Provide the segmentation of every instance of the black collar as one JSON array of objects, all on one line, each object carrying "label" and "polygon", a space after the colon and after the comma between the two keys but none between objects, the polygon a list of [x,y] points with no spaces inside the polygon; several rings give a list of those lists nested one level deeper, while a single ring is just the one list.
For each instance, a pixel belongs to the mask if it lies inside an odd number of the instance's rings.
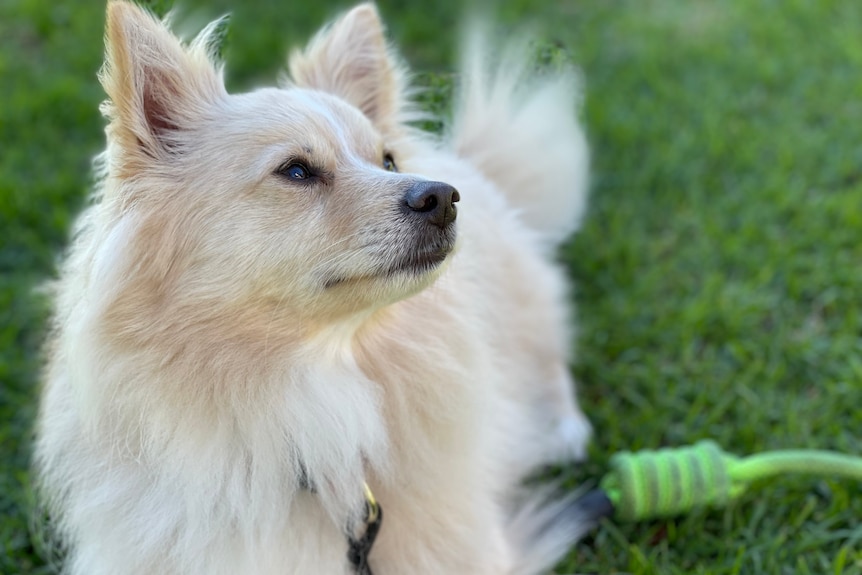
[{"label": "black collar", "polygon": [[355,539],[349,532],[347,536],[348,542],[348,550],[347,557],[357,575],[373,575],[368,562],[368,556],[381,526],[383,515],[382,509],[367,484],[364,482],[365,498],[365,510],[362,533]]},{"label": "black collar", "polygon": [[[348,544],[347,558],[357,575],[373,575],[368,562],[368,557],[382,523],[383,515],[382,508],[375,498],[367,483],[363,483],[365,499],[364,504],[364,516],[362,522],[362,527],[359,535],[355,537],[349,527],[344,527]],[[304,465],[300,462],[300,471],[298,480],[300,488],[308,491],[313,494],[317,491],[314,485],[309,479]]]}]

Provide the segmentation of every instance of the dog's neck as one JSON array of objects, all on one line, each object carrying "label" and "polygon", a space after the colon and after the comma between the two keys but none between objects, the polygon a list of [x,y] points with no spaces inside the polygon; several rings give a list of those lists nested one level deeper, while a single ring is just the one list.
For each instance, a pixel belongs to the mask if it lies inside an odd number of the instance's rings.
[{"label": "dog's neck", "polygon": [[[261,478],[261,484],[274,485],[289,499],[291,493],[301,489],[302,477],[315,486],[322,506],[341,522],[363,499],[362,485],[370,472],[385,473],[388,460],[388,435],[381,416],[382,390],[363,373],[355,358],[356,333],[370,331],[385,315],[367,315],[317,330],[313,336],[303,340],[263,320],[238,316],[187,325],[175,325],[157,335],[145,333],[136,339],[129,336],[132,325],[152,325],[147,313],[168,313],[137,307],[137,315],[118,315],[111,308],[75,341],[68,353],[78,354],[87,370],[73,376],[85,381],[85,399],[99,400],[86,406],[94,432],[116,445],[119,459],[151,465],[158,474],[163,452],[182,450],[188,452],[174,460],[188,461],[188,476],[197,475],[208,457],[215,466],[230,460],[236,469],[246,469],[249,478]],[[110,363],[104,357],[87,357],[91,350],[113,348]],[[122,338],[110,329],[119,318],[126,322]],[[114,387],[114,392],[96,392],[95,386]],[[165,474],[184,475],[184,469],[165,470]],[[266,470],[257,468],[259,461],[268,461]],[[97,345],[88,345],[94,337],[103,340]],[[154,385],[162,390],[153,394]]]}]

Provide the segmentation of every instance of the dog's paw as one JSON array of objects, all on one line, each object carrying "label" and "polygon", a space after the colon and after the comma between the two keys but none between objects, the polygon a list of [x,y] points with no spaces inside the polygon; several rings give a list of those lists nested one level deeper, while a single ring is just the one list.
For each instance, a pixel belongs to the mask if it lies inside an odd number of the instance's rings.
[{"label": "dog's paw", "polygon": [[582,412],[576,409],[571,413],[559,419],[554,426],[549,455],[550,461],[556,463],[576,462],[585,460],[587,455],[587,446],[592,434],[592,426]]}]

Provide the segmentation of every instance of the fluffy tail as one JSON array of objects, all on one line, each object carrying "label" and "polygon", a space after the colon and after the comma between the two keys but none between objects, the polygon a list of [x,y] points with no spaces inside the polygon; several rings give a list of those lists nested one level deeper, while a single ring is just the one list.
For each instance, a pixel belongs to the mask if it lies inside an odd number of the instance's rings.
[{"label": "fluffy tail", "polygon": [[511,518],[507,530],[507,536],[515,551],[516,564],[512,568],[511,575],[535,575],[546,573],[560,561],[578,540],[598,525],[598,519],[610,513],[601,503],[597,505],[595,498],[578,491],[560,499],[548,499],[548,492],[532,496],[520,505]]},{"label": "fluffy tail", "polygon": [[528,39],[512,41],[496,52],[487,40],[488,33],[480,27],[473,27],[467,39],[459,92],[456,98],[452,143],[457,153],[475,165],[502,190],[512,205],[521,211],[525,222],[552,244],[559,243],[578,227],[586,205],[588,174],[588,150],[584,134],[577,120],[577,109],[581,99],[576,73],[572,69],[538,72],[530,61],[531,48]]}]

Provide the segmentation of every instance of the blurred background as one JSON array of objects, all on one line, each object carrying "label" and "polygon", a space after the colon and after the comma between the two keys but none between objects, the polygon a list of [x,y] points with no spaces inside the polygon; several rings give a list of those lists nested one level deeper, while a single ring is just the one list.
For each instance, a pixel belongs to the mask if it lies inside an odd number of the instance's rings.
[{"label": "blurred background", "polygon": [[[543,49],[578,64],[585,78],[584,117],[594,161],[591,208],[584,229],[559,254],[575,283],[579,335],[573,368],[580,382],[581,401],[597,430],[589,463],[548,471],[569,488],[599,478],[615,450],[686,444],[709,436],[738,454],[785,447],[816,447],[861,453],[862,409],[862,6],[855,0],[505,0],[485,6],[504,35],[531,25],[538,33]],[[45,333],[48,304],[34,289],[52,275],[75,214],[84,204],[90,179],[90,160],[104,144],[97,71],[101,62],[104,5],[96,0],[0,0],[0,574],[47,573],[31,523],[28,459],[38,390],[39,347]],[[765,483],[726,510],[696,512],[688,517],[637,525],[606,524],[574,549],[559,572],[698,573],[862,573],[862,502],[859,485],[805,477]],[[273,83],[289,47],[303,43],[321,24],[349,4],[324,0],[183,0],[180,20],[193,28],[228,11],[233,14],[224,49],[230,89],[242,90]],[[416,71],[424,105],[445,119],[465,7],[459,0],[382,0],[379,4],[393,40]],[[148,5],[163,13],[171,2],[155,0]]]}]

